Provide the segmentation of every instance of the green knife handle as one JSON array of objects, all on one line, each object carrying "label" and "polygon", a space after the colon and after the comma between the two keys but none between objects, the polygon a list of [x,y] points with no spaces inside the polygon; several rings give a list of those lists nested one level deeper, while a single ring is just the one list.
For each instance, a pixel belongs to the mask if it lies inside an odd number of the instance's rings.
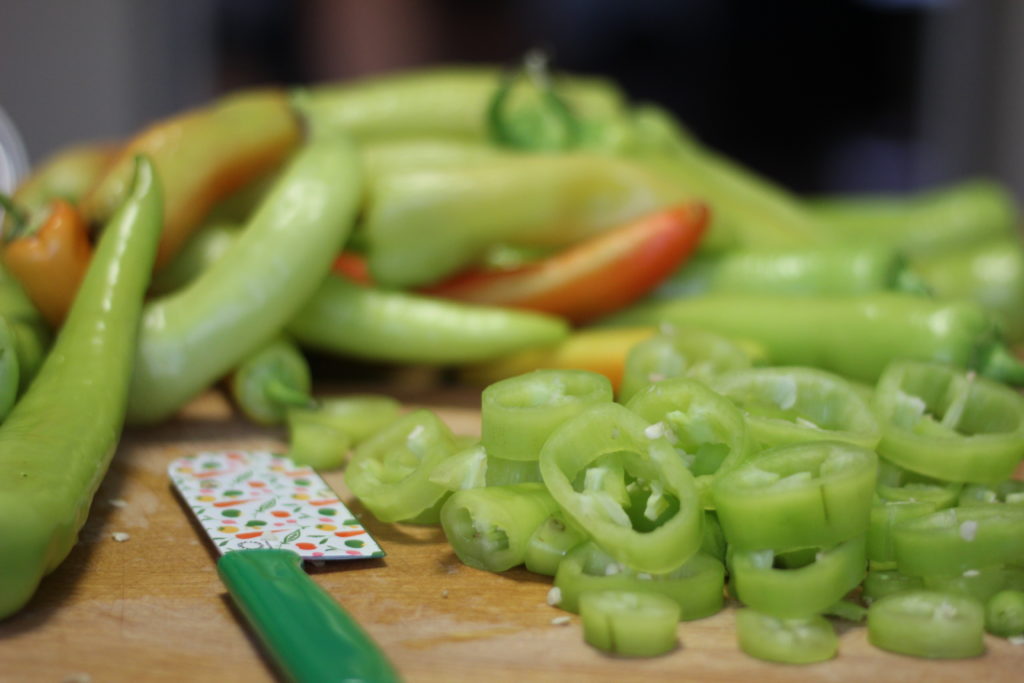
[{"label": "green knife handle", "polygon": [[398,683],[400,677],[373,641],[330,595],[317,585],[302,569],[300,555],[288,550],[267,549],[231,551],[222,556],[217,564],[219,574],[238,607],[287,678],[298,683],[327,683],[344,681],[348,683]]}]

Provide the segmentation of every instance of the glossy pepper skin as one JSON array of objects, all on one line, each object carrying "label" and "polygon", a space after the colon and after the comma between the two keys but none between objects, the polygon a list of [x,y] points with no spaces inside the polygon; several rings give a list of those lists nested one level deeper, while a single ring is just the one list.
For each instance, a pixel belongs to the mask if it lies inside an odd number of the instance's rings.
[{"label": "glossy pepper skin", "polygon": [[575,324],[582,324],[624,308],[642,297],[683,263],[697,247],[707,222],[708,210],[703,205],[694,203],[673,207],[643,216],[564,249],[545,259],[507,270],[471,270],[428,288],[428,292],[441,297],[541,311],[563,316]]},{"label": "glossy pepper skin", "polygon": [[79,294],[39,374],[0,428],[0,526],[0,618],[12,614],[29,600],[43,576],[57,567],[70,551],[87,516],[89,507],[116,447],[122,427],[143,295],[149,280],[161,223],[161,194],[154,168],[145,158],[140,158],[130,193],[106,227]]},{"label": "glossy pepper skin", "polygon": [[43,161],[16,188],[13,199],[30,211],[44,207],[56,198],[75,204],[87,194],[117,156],[119,144],[109,142],[91,142],[76,145],[63,149]]},{"label": "glossy pepper skin", "polygon": [[51,202],[42,219],[28,224],[20,231],[16,229],[8,233],[3,250],[4,265],[21,283],[27,294],[52,327],[59,327],[65,317],[88,267],[93,251],[87,225],[79,211],[66,200],[58,199]]},{"label": "glossy pepper skin", "polygon": [[298,151],[228,252],[181,291],[147,303],[143,316],[130,395],[128,417],[132,423],[154,423],[166,418],[193,397],[234,368],[242,359],[272,339],[320,285],[351,229],[362,190],[362,178],[354,145],[343,136],[314,141]]},{"label": "glossy pepper skin", "polygon": [[166,264],[217,202],[281,164],[300,142],[300,127],[283,92],[269,89],[242,92],[226,97],[208,106],[185,112],[155,123],[138,134],[123,147],[119,157],[82,201],[82,210],[92,221],[103,222],[124,195],[130,176],[132,155],[143,152],[152,158],[165,189],[165,223],[157,259],[158,269]]},{"label": "glossy pepper skin", "polygon": [[695,327],[762,344],[772,364],[812,366],[865,382],[875,382],[892,359],[931,360],[977,371],[992,378],[1009,383],[1024,383],[1024,365],[1013,359],[1001,341],[993,318],[977,305],[964,301],[944,302],[907,294],[878,293],[847,297],[807,296],[795,301],[789,296],[748,294],[704,296],[644,304],[606,320],[610,323],[628,325],[665,323],[680,327]]}]

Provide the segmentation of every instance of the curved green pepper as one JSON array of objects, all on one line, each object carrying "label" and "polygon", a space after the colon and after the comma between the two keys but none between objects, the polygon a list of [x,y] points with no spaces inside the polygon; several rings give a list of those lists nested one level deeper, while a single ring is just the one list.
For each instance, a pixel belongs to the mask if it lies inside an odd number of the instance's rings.
[{"label": "curved green pepper", "polygon": [[994,181],[975,179],[929,190],[910,196],[851,195],[838,197],[819,197],[806,203],[813,218],[842,242],[858,244],[878,244],[894,246],[913,258],[945,251],[960,249],[988,238],[1010,235],[1016,230],[1017,210],[1008,189]]},{"label": "curved green pepper", "polygon": [[993,381],[941,364],[904,361],[891,363],[878,381],[875,403],[882,427],[882,439],[878,446],[879,454],[901,467],[938,479],[954,482],[997,483],[1010,477],[1024,456],[1024,398],[1012,389]]},{"label": "curved green pepper", "polygon": [[809,366],[831,371],[849,378],[874,383],[889,363],[895,359],[932,360],[970,369],[997,380],[1024,385],[1024,362],[1014,359],[1001,340],[992,316],[975,304],[966,301],[944,302],[907,294],[881,293],[840,297],[806,296],[796,301],[788,295],[718,294],[644,304],[606,319],[606,325],[655,325],[664,323],[683,328],[701,328],[739,339],[748,339],[763,345],[772,364]]},{"label": "curved green pepper", "polygon": [[914,274],[905,258],[893,248],[876,245],[825,245],[784,249],[736,250],[706,254],[680,268],[673,276],[661,284],[652,297],[659,299],[705,294],[713,292],[725,294],[759,294],[840,296],[888,291],[901,291],[924,294],[928,289],[924,281]]},{"label": "curved green pepper", "polygon": [[167,417],[279,332],[320,285],[353,224],[361,193],[361,178],[356,151],[348,139],[334,136],[308,144],[297,152],[230,250],[184,289],[148,304],[144,313],[129,402],[128,420],[134,423],[154,423]]},{"label": "curved green pepper", "polygon": [[70,552],[85,521],[93,498],[115,450],[123,423],[143,296],[153,267],[162,216],[162,197],[153,166],[144,158],[139,158],[129,194],[107,224],[72,308],[37,376],[0,428],[0,517],[0,618],[15,612],[31,597],[43,575],[55,569]]},{"label": "curved green pepper", "polygon": [[697,552],[701,544],[703,516],[695,481],[666,437],[648,432],[649,423],[618,403],[605,403],[592,406],[562,424],[545,442],[540,454],[540,469],[545,484],[570,521],[586,532],[605,550],[622,562],[640,571],[663,572],[676,568]]},{"label": "curved green pepper", "polygon": [[518,350],[555,343],[569,336],[569,326],[563,319],[544,314],[456,302],[410,293],[359,286],[340,277],[331,276],[325,279],[288,324],[287,331],[302,345],[345,355],[381,361],[430,364],[466,363],[496,358]]}]

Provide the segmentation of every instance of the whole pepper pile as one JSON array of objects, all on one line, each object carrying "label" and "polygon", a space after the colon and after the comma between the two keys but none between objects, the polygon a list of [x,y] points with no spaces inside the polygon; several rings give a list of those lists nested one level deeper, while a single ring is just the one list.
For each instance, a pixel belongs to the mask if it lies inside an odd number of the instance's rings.
[{"label": "whole pepper pile", "polygon": [[[1004,486],[1020,457],[1021,407],[1005,384],[1024,385],[1024,366],[1009,348],[1024,341],[1024,258],[1014,206],[1004,188],[981,180],[901,198],[799,198],[707,148],[660,107],[633,103],[609,80],[548,73],[543,60],[532,54],[518,71],[473,67],[431,69],[343,84],[242,92],[153,124],[126,141],[73,147],[44,164],[5,202],[4,279],[0,281],[0,412],[42,400],[30,380],[46,353],[51,333],[75,339],[62,322],[96,267],[102,239],[140,199],[134,160],[143,153],[160,187],[162,229],[130,359],[123,414],[133,424],[165,421],[199,393],[225,379],[242,413],[261,423],[288,423],[293,458],[326,467],[348,464],[351,489],[388,520],[442,523],[452,540],[469,536],[487,547],[464,549],[466,561],[495,571],[515,561],[590,582],[593,567],[622,567],[627,574],[655,573],[674,591],[684,620],[718,610],[727,569],[760,617],[744,617],[741,638],[764,631],[766,619],[806,619],[834,608],[836,588],[856,585],[858,558],[898,558],[947,519],[890,525],[865,540],[878,454],[907,475],[959,485]],[[487,384],[542,368],[583,375],[508,391],[537,410],[525,417],[484,396],[484,438],[468,449],[428,413],[399,418],[396,404],[380,397],[339,404],[316,399],[303,352],[310,351],[388,364],[455,366],[466,380]],[[795,477],[858,506],[846,529],[808,524],[806,538],[758,540],[745,536],[744,501],[773,495],[770,481]],[[765,550],[817,577],[816,602],[798,616],[753,596],[792,590],[765,563]],[[633,608],[679,617],[673,605],[637,603],[634,580],[606,600],[565,599],[611,620]],[[61,556],[62,536],[23,577],[18,601]],[[89,478],[67,493],[67,515],[79,515],[96,484]],[[381,460],[407,463],[394,493],[379,478]],[[649,457],[611,456],[603,442],[621,438]],[[82,446],[102,474],[107,442],[98,438]],[[995,538],[1010,521],[963,515]],[[676,442],[645,446],[671,416]],[[951,451],[940,468],[920,463],[936,447]],[[424,442],[414,457],[396,457],[413,435]],[[786,625],[795,633],[822,634],[819,622]],[[751,469],[748,455],[788,447]],[[508,489],[495,504],[482,492],[498,484]],[[815,564],[802,555],[812,547],[825,555]],[[992,555],[992,567],[1018,559]],[[586,406],[589,418],[565,415]]]}]

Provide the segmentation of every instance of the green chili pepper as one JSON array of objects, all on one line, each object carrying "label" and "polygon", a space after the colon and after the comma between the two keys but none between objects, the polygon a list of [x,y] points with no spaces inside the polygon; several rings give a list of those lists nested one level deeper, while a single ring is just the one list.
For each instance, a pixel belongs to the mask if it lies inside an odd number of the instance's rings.
[{"label": "green chili pepper", "polygon": [[1015,343],[1024,341],[1024,245],[1018,235],[1009,235],[1002,238],[994,238],[963,249],[959,249],[932,257],[915,259],[911,265],[913,271],[939,299],[969,298],[992,312],[1001,325],[1008,341]]},{"label": "green chili pepper", "polygon": [[609,379],[603,375],[584,370],[540,369],[490,384],[483,391],[481,397],[481,442],[489,456],[510,460],[538,460],[541,448],[546,440],[562,423],[593,405],[612,402],[614,393]]},{"label": "green chili pepper", "polygon": [[585,642],[602,651],[622,656],[650,657],[666,653],[676,648],[680,609],[678,604],[670,598],[658,594],[626,591],[592,591],[580,595],[580,612]]},{"label": "green chili pepper", "polygon": [[528,570],[536,573],[553,576],[557,573],[558,566],[569,551],[587,540],[587,535],[567,522],[563,513],[556,511],[534,531],[529,540],[524,559],[524,564]]},{"label": "green chili pepper", "polygon": [[570,521],[589,534],[604,549],[622,562],[640,571],[663,572],[676,568],[697,552],[701,543],[703,517],[694,478],[665,437],[648,433],[649,422],[619,404],[606,403],[592,406],[562,424],[545,442],[540,454],[540,469],[545,484]]},{"label": "green chili pepper", "polygon": [[557,247],[567,246],[664,207],[678,203],[694,195],[639,164],[625,159],[596,154],[577,153],[556,155],[536,154],[508,154],[458,167],[401,170],[378,176],[371,190],[365,218],[360,228],[366,241],[370,270],[376,282],[387,287],[412,287],[432,284],[478,261],[491,245],[502,243]]},{"label": "green chili pepper", "polygon": [[924,658],[963,658],[979,656],[984,653],[984,611],[980,604],[973,599],[957,595],[925,590],[915,590],[888,595],[872,603],[868,613],[868,639],[871,644],[888,651]]},{"label": "green chili pepper", "polygon": [[892,569],[896,567],[893,533],[895,526],[906,520],[928,515],[940,508],[932,501],[900,500],[883,500],[877,497],[870,511],[870,523],[867,535],[867,556],[873,570]]},{"label": "green chili pepper", "polygon": [[626,404],[634,394],[649,384],[670,378],[684,376],[708,381],[722,372],[750,367],[757,356],[756,350],[744,346],[718,334],[696,329],[666,329],[653,336],[634,345],[627,353],[618,400]]},{"label": "green chili pepper", "polygon": [[955,482],[997,483],[1010,477],[1024,456],[1024,399],[1015,391],[994,381],[941,364],[904,361],[891,363],[879,379],[876,391],[876,407],[882,426],[882,439],[878,446],[879,454],[901,467],[938,479]]},{"label": "green chili pepper", "polygon": [[489,454],[486,458],[486,474],[485,478],[487,486],[503,485],[526,482],[542,482],[538,460],[513,460],[495,457]]},{"label": "green chili pepper", "polygon": [[950,508],[927,515],[906,520],[893,528],[894,555],[900,572],[914,576],[951,575],[999,564],[1024,565],[1024,509],[1013,506],[976,506]]},{"label": "green chili pepper", "polygon": [[230,383],[231,394],[236,404],[247,418],[259,424],[277,424],[284,421],[289,407],[312,407],[314,403],[311,393],[312,379],[308,364],[299,349],[288,339],[279,337],[243,360],[234,371]]},{"label": "green chili pepper", "polygon": [[319,470],[339,469],[343,464],[352,446],[352,438],[345,432],[338,429],[327,420],[324,420],[316,409],[291,409],[286,411],[286,421],[289,438],[288,457],[297,464],[310,466]]},{"label": "green chili pepper", "polygon": [[867,532],[877,470],[877,458],[873,451],[849,443],[821,441],[779,447],[765,451],[737,468],[716,478],[712,489],[719,520],[729,544],[739,549],[772,549],[778,552],[800,548],[833,546]]},{"label": "green chili pepper", "polygon": [[362,189],[357,155],[349,140],[336,136],[308,144],[296,153],[232,248],[184,290],[147,304],[143,319],[129,403],[129,421],[149,424],[167,417],[252,352],[272,339],[321,284],[352,225]]},{"label": "green chili pepper", "polygon": [[242,229],[234,224],[214,224],[203,228],[191,236],[168,264],[154,275],[150,288],[150,292],[157,295],[163,295],[181,289],[196,279],[199,275],[222,257],[237,239]]},{"label": "green chili pepper", "polygon": [[494,147],[476,142],[433,138],[414,138],[409,139],[381,140],[361,146],[362,159],[369,187],[374,187],[376,179],[396,172],[445,168],[466,168],[479,161],[489,162],[504,155],[503,151]]},{"label": "green chili pepper", "polygon": [[792,568],[775,567],[775,553],[771,550],[742,550],[730,547],[727,562],[736,596],[745,604],[763,613],[782,618],[808,617],[821,613],[859,585],[866,573],[865,538],[862,534],[833,547],[817,551],[808,564]]},{"label": "green chili pepper", "polygon": [[[365,140],[423,137],[457,138],[483,141],[488,138],[487,112],[502,82],[502,72],[493,66],[450,67],[412,71],[344,84],[324,85],[298,90],[293,95],[293,102],[315,136],[340,130]],[[572,75],[553,75],[559,95],[579,114],[604,118],[606,114],[620,111],[623,105],[623,96],[617,87],[604,79]]]},{"label": "green chili pepper", "polygon": [[1004,590],[991,597],[985,604],[985,625],[988,632],[1001,637],[1011,637],[1024,635],[1024,591],[1018,590]]},{"label": "green chili pepper", "polygon": [[739,609],[736,614],[736,629],[738,645],[742,651],[751,656],[763,660],[788,664],[808,664],[829,660],[838,653],[838,638],[831,623],[820,615],[801,618],[781,618],[759,612],[753,609]]},{"label": "green chili pepper", "polygon": [[908,294],[880,293],[845,297],[805,296],[795,302],[792,297],[777,295],[733,295],[719,294],[645,304],[611,317],[605,322],[615,325],[653,325],[664,323],[684,328],[701,328],[735,338],[749,339],[763,345],[772,364],[813,366],[854,379],[874,383],[892,359],[930,360],[975,370],[996,380],[1024,385],[1024,365],[1001,343],[995,323],[987,312],[969,302],[942,302]]},{"label": "green chili pepper", "polygon": [[679,567],[667,572],[650,573],[638,571],[617,561],[592,541],[581,544],[569,551],[560,563],[555,575],[553,602],[559,607],[571,612],[579,612],[581,596],[591,591],[616,590],[661,594],[674,600],[680,607],[680,619],[686,621],[701,619],[719,612],[724,604],[725,567],[719,560],[698,552]]},{"label": "green chili pepper", "polygon": [[914,258],[943,251],[958,250],[988,238],[1004,236],[1015,233],[1018,214],[1010,193],[1000,184],[985,180],[970,180],[908,196],[853,196],[821,198],[808,202],[807,206],[817,223],[825,227],[841,241],[856,244],[877,244],[893,246]]},{"label": "green chili pepper", "polygon": [[877,498],[883,502],[920,502],[932,504],[936,510],[948,508],[961,504],[963,485],[957,482],[952,482],[936,479],[907,470],[883,458],[880,458],[876,490]]},{"label": "green chili pepper", "polygon": [[530,482],[503,486],[490,486],[482,488],[466,489],[453,493],[441,509],[441,523],[448,540],[459,559],[469,566],[494,572],[500,572],[522,564],[526,558],[530,540],[537,528],[557,510],[558,506],[542,484]]},{"label": "green chili pepper", "polygon": [[712,292],[724,294],[764,294],[840,296],[888,291],[902,291],[924,295],[928,290],[926,283],[913,272],[904,258],[895,249],[877,245],[852,246],[848,245],[827,245],[783,249],[737,250],[701,255],[700,260],[685,265],[655,291],[653,297],[659,299],[706,294]]},{"label": "green chili pepper", "polygon": [[559,318],[545,314],[450,301],[410,293],[363,287],[333,275],[325,279],[288,324],[287,330],[301,345],[335,353],[380,361],[431,364],[465,363],[493,359],[518,350],[555,343],[569,335],[568,323]]},{"label": "green chili pepper", "polygon": [[731,470],[740,464],[747,455],[749,448],[747,429],[743,417],[733,404],[698,381],[685,378],[674,378],[652,384],[633,396],[625,406],[651,424],[647,433],[668,438],[694,476],[703,508],[714,508],[714,502],[711,495],[711,485],[717,474]]},{"label": "green chili pepper", "polygon": [[17,362],[17,392],[23,393],[39,369],[52,341],[52,333],[49,325],[31,301],[18,281],[0,264],[0,315],[5,323],[11,338],[10,342],[4,345],[5,353],[13,352]]},{"label": "green chili pepper", "polygon": [[724,373],[711,381],[712,387],[735,404],[743,412],[752,443],[759,449],[811,441],[841,441],[873,449],[881,437],[880,428],[871,408],[843,378],[825,371],[802,367],[771,367],[740,370]]},{"label": "green chili pepper", "polygon": [[0,585],[0,618],[17,610],[31,597],[43,575],[55,569],[70,552],[115,449],[123,422],[142,300],[152,270],[161,223],[162,205],[160,188],[150,161],[139,157],[130,191],[107,224],[73,305],[39,373],[0,428],[0,508]]},{"label": "green chili pepper", "polygon": [[[454,436],[448,426],[434,413],[425,409],[419,409],[403,416],[360,444],[353,453],[345,473],[345,481],[356,497],[382,522],[408,521],[438,507],[443,501],[449,490],[429,479],[437,465],[457,452]],[[421,521],[432,517],[429,513]]]}]

